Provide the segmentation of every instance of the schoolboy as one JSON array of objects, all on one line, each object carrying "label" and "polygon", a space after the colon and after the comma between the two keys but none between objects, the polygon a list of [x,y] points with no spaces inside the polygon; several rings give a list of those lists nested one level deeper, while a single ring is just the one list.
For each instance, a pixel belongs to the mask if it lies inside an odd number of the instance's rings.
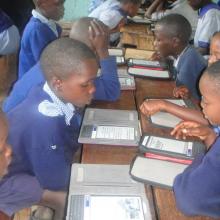
[{"label": "schoolboy", "polygon": [[[190,120],[198,122],[202,124],[207,125],[209,124],[207,119],[205,119],[203,114],[200,111],[183,107],[174,104],[164,100],[154,100],[150,101],[144,101],[140,108],[143,114],[147,116],[149,116],[156,113],[160,111],[164,111],[172,114],[175,115],[183,120]],[[210,54],[208,62],[209,64],[210,65],[219,60],[220,60],[220,32],[216,32],[213,36],[211,40],[210,49]]]},{"label": "schoolboy", "polygon": [[[62,202],[58,202],[64,205],[65,197],[69,182],[72,159],[79,146],[77,141],[81,120],[81,115],[79,109],[90,103],[95,92],[94,80],[98,70],[98,66],[95,55],[86,45],[78,41],[67,38],[60,38],[49,44],[43,52],[41,58],[41,66],[46,78],[46,82],[34,88],[29,92],[28,97],[7,115],[10,127],[9,136],[9,142],[13,148],[14,156],[12,164],[9,170],[9,174],[5,177],[5,181],[11,176],[21,173],[26,173],[36,178],[39,182],[40,187],[32,188],[34,192],[32,200],[39,204],[39,198],[45,190],[49,190],[53,192],[63,192]],[[10,208],[13,209],[10,204],[13,204],[13,200],[4,202],[10,192],[5,190],[3,195],[0,188],[0,194],[6,197],[0,199],[0,204],[6,204],[2,211],[7,213]],[[57,219],[63,219],[60,215]],[[16,188],[13,193],[16,194]],[[52,202],[56,202],[53,198]]]},{"label": "schoolboy", "polygon": [[64,8],[63,4],[65,0],[33,0],[36,8],[32,12],[32,16],[29,21],[24,30],[21,41],[21,45],[19,57],[19,79],[32,67],[38,62],[41,53],[46,46],[52,41],[60,37],[61,33],[61,27],[54,22],[58,20],[63,16],[64,12]]},{"label": "schoolboy", "polygon": [[12,53],[16,53],[18,50],[20,42],[20,36],[17,28],[13,23],[11,19],[0,9],[0,55],[7,55]]},{"label": "schoolboy", "polygon": [[107,0],[93,11],[93,12],[89,14],[89,17],[93,17],[98,19],[108,26],[111,32],[110,40],[111,44],[113,44],[119,40],[120,35],[119,31],[121,27],[125,24],[126,20],[127,15],[128,16],[132,17],[136,15],[138,10],[141,4],[141,0]]},{"label": "schoolboy", "polygon": [[[95,79],[94,83],[96,87],[96,91],[94,95],[94,99],[99,100],[113,101],[117,100],[120,95],[120,86],[117,74],[117,67],[115,57],[110,57],[108,51],[108,43],[109,35],[108,31],[102,22],[95,20],[91,18],[82,18],[75,22],[71,28],[70,37],[71,38],[78,40],[84,43],[96,52],[97,57],[100,61],[101,71],[101,75]],[[15,84],[8,98],[4,101],[3,108],[4,112],[8,112],[21,102],[25,98],[32,87],[41,83],[45,81],[42,72],[40,65],[37,64],[19,80]]]},{"label": "schoolboy", "polygon": [[210,0],[199,0],[201,1],[195,0],[188,0],[191,6],[195,11],[199,10],[199,17],[195,35],[194,40],[194,46],[199,49],[198,50],[201,54],[205,55],[209,53],[210,40],[214,33],[218,31],[220,31],[220,7],[216,4],[214,3]]},{"label": "schoolboy", "polygon": [[8,127],[6,119],[2,111],[0,109],[0,180],[1,180],[3,176],[7,173],[8,167],[10,163],[11,159],[11,149],[7,142],[8,131]]},{"label": "schoolboy", "polygon": [[[196,122],[189,121],[185,121],[176,126],[171,134],[176,136],[176,138],[191,136],[200,138],[206,145],[208,150],[206,154],[200,154],[189,167],[185,169],[183,173],[177,176],[175,179],[173,188],[175,195],[177,206],[185,215],[202,215],[216,218],[220,218],[220,179],[219,175],[220,169],[220,139],[209,126],[202,125]],[[220,97],[220,61],[218,61],[206,69],[200,80],[199,85],[200,91],[202,95],[202,99],[201,104],[205,118],[207,118],[212,126],[217,126],[220,124],[220,118],[219,113],[220,109],[220,105],[219,101]]]},{"label": "schoolboy", "polygon": [[189,45],[189,41],[191,34],[191,27],[189,23],[186,18],[181,15],[177,14],[171,14],[164,17],[156,23],[155,30],[155,48],[157,52],[161,57],[166,58],[170,56],[174,56],[174,67],[176,70],[175,79],[176,77],[176,87],[186,86],[187,88],[194,98],[199,99],[200,95],[197,89],[197,83],[202,71],[203,71],[206,66],[206,63],[202,56],[195,49]]}]

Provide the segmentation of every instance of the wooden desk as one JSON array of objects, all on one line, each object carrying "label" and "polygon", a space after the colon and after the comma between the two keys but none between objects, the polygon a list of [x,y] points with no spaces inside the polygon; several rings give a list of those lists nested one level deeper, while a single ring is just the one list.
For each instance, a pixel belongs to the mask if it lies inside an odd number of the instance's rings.
[{"label": "wooden desk", "polygon": [[[144,97],[172,97],[172,93],[174,85],[174,82],[170,81],[146,80],[138,78],[140,79],[136,79],[137,85],[137,89],[135,95],[135,100],[130,100],[132,96],[130,91],[123,91],[121,97],[119,101],[110,103],[103,102],[93,103],[94,107],[106,108],[125,109],[134,109],[135,101],[138,107],[142,102]],[[102,145],[98,145],[84,144],[83,147],[82,158],[81,162],[84,163],[107,164],[129,164],[138,151],[138,147],[114,146]],[[146,193],[148,197],[150,205],[152,215],[153,219],[168,220],[185,220],[189,219],[196,220],[210,220],[213,218],[199,217],[187,217],[178,211],[175,204],[175,199],[172,191],[146,185]],[[162,130],[152,130],[143,119],[140,114],[142,123],[142,131],[154,131],[158,134],[166,135],[167,130],[164,134]],[[133,106],[127,106],[131,104]]]}]

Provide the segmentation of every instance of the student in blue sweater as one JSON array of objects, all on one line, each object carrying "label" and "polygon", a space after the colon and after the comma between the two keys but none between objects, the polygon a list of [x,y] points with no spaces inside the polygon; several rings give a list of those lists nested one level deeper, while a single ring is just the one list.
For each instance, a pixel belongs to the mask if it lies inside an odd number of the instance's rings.
[{"label": "student in blue sweater", "polygon": [[[174,190],[177,206],[184,214],[193,216],[196,215],[202,215],[216,218],[220,218],[220,175],[219,177],[220,169],[220,137],[215,133],[211,127],[199,124],[199,123],[191,121],[185,121],[176,126],[171,134],[176,136],[176,138],[186,138],[187,136],[200,138],[207,145],[207,153],[199,155],[188,168],[185,169],[183,173],[178,175],[175,179],[173,188]],[[200,80],[199,85],[200,91],[202,95],[201,105],[206,119],[207,118],[211,125],[216,126],[220,125],[220,117],[219,113],[220,109],[220,61],[218,61],[206,69]]]},{"label": "student in blue sweater", "polygon": [[19,57],[19,78],[20,78],[37,63],[40,58],[41,53],[46,46],[52,41],[60,37],[61,33],[61,27],[54,22],[58,20],[63,17],[64,11],[64,5],[63,7],[64,0],[33,0],[36,8],[32,12],[32,16],[29,21],[24,30],[23,35],[21,41],[21,45]]},{"label": "student in blue sweater", "polygon": [[181,15],[177,14],[171,14],[164,17],[158,21],[155,27],[155,48],[160,57],[167,58],[170,56],[174,56],[174,67],[176,71],[176,75],[175,73],[177,91],[175,91],[176,95],[180,94],[180,96],[183,96],[182,92],[182,88],[186,87],[195,99],[200,99],[200,96],[197,87],[198,80],[202,72],[206,66],[206,63],[202,56],[194,48],[189,45],[189,41],[191,34],[192,29],[187,19]]},{"label": "student in blue sweater", "polygon": [[[100,61],[101,75],[95,79],[96,91],[93,99],[100,100],[113,101],[117,100],[120,95],[120,86],[117,74],[117,68],[116,61],[115,57],[109,56],[108,49],[108,42],[109,34],[102,22],[88,18],[82,18],[74,23],[70,33],[70,38],[78,40],[84,43],[96,52],[97,57]],[[19,80],[15,84],[8,98],[4,101],[3,108],[4,112],[8,112],[25,99],[25,98],[32,87],[41,83],[45,81],[42,72],[39,62],[34,66]]]},{"label": "student in blue sweater", "polygon": [[0,9],[0,55],[7,55],[12,53],[16,53],[18,50],[20,42],[20,36],[17,28],[13,23],[11,19]]},{"label": "student in blue sweater", "polygon": [[[34,204],[39,203],[58,210],[55,220],[62,219],[66,193],[68,187],[73,156],[79,147],[78,138],[81,120],[81,114],[79,109],[90,103],[96,90],[94,82],[98,70],[98,66],[95,54],[84,44],[78,41],[67,38],[61,38],[54,41],[46,47],[41,56],[41,65],[43,73],[45,74],[46,82],[38,86],[32,88],[26,99],[7,114],[10,129],[9,132],[9,141],[13,150],[13,159],[8,174],[0,183],[0,210],[10,215],[19,209]],[[13,177],[22,173],[28,175],[37,181],[33,186],[21,189],[14,183],[9,190],[7,182]],[[19,200],[20,190],[24,192]],[[25,185],[29,185],[28,180]],[[47,195],[45,199],[45,191]]]}]

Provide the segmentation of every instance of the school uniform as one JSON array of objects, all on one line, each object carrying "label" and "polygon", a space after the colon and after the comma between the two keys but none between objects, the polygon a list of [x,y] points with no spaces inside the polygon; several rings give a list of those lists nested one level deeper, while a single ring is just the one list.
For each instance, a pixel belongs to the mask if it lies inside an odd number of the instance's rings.
[{"label": "school uniform", "polygon": [[[101,21],[107,26],[108,26],[110,30],[116,28],[119,23],[122,19],[127,17],[127,15],[121,8],[121,4],[119,1],[115,0],[107,0],[89,14],[89,17],[93,17],[96,18]],[[113,42],[120,38],[120,33],[118,32],[110,35],[110,41]]]},{"label": "school uniform", "polygon": [[0,55],[5,55],[17,52],[20,42],[20,36],[17,28],[13,23],[11,19],[0,9]]},{"label": "school uniform", "polygon": [[178,175],[175,179],[173,188],[174,190],[177,206],[184,214],[189,215],[200,215],[209,216],[215,218],[220,218],[220,175],[219,177],[220,169],[220,138],[218,138],[207,153],[199,155],[188,168],[185,169],[183,173]]},{"label": "school uniform", "polygon": [[90,13],[105,1],[106,0],[90,0],[88,12]]},{"label": "school uniform", "polygon": [[193,97],[199,100],[200,98],[200,94],[198,88],[198,82],[201,75],[204,69],[206,68],[207,64],[205,60],[202,56],[202,55],[198,53],[196,49],[188,45],[177,58],[174,62],[174,64],[176,75],[175,74],[176,82],[176,86],[180,86],[182,85],[186,86],[189,90]]},{"label": "school uniform", "polygon": [[194,39],[194,43],[195,47],[208,48],[209,48],[211,38],[215,32],[220,31],[220,8],[217,4],[213,3],[211,3],[203,7],[199,10],[199,16],[198,23]]},{"label": "school uniform", "polygon": [[26,26],[21,40],[21,47],[19,57],[19,78],[20,78],[32,67],[38,62],[42,51],[49,43],[60,37],[61,33],[61,27],[52,20],[49,20],[35,10],[34,11],[33,9],[32,14],[33,15]]},{"label": "school uniform", "polygon": [[[115,57],[108,56],[110,57],[100,60],[101,72],[100,76],[95,79],[94,83],[96,87],[96,91],[94,95],[94,99],[98,100],[113,101],[117,100],[120,95],[120,86],[117,73],[117,66]],[[25,99],[28,93],[32,87],[41,83],[45,82],[45,79],[39,63],[38,63],[33,67],[20,79],[16,82],[10,94],[6,99],[3,104],[3,111],[8,112],[16,106]]]},{"label": "school uniform", "polygon": [[167,15],[172,14],[179,14],[183,16],[188,20],[191,25],[192,29],[192,38],[193,40],[196,29],[198,21],[198,12],[192,9],[192,8],[189,4],[187,0],[178,0],[174,2],[170,5],[171,8],[164,11],[155,12],[151,15],[151,19],[156,21]]}]

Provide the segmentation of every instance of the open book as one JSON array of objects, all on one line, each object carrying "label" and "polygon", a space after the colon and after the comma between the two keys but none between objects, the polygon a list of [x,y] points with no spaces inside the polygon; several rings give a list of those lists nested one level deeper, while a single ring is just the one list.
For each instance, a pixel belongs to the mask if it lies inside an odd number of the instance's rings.
[{"label": "open book", "polygon": [[137,111],[127,110],[119,110],[105,109],[87,108],[85,112],[80,132],[79,139],[78,138],[79,143],[102,144],[113,145],[134,146],[138,146],[140,138],[140,130],[138,116]]},{"label": "open book", "polygon": [[[157,112],[157,113],[151,116],[150,117],[149,119],[152,124],[164,127],[167,127],[174,128],[178,123],[182,121],[183,120],[169,113],[165,112]],[[181,106],[192,108],[196,108],[190,100],[176,99],[164,99],[166,100],[173,103],[178,105]],[[148,100],[150,100],[149,98]]]},{"label": "open book", "polygon": [[121,90],[135,90],[136,88],[135,81],[134,77],[128,74],[127,69],[121,68],[119,69],[118,70],[118,75],[121,88]]}]

